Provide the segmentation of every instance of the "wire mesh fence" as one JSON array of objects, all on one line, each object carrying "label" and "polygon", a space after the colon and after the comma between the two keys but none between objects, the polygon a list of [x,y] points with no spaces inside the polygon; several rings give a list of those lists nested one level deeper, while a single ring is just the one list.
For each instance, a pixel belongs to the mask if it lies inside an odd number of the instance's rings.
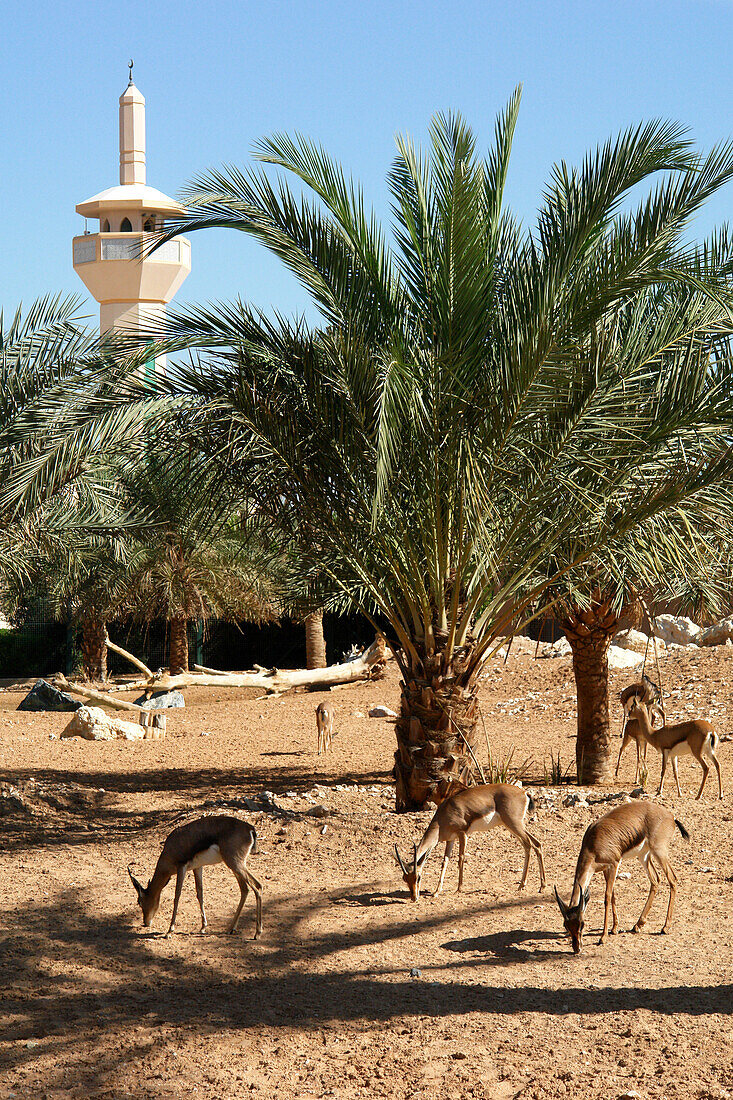
[{"label": "wire mesh fence", "polygon": [[[249,669],[256,663],[266,667],[297,668],[305,666],[305,631],[302,623],[285,618],[273,624],[232,623],[214,619],[190,622],[188,631],[189,665],[197,664],[226,671]],[[14,629],[0,630],[0,678],[44,677],[63,670],[68,675],[81,671],[82,663],[78,628],[56,620],[44,607],[37,607]],[[108,630],[110,639],[138,657],[153,671],[168,665],[169,631],[166,621],[158,620],[147,624],[109,623]],[[327,616],[323,620],[328,662],[338,661],[353,644],[361,648],[373,641],[374,629],[367,620],[359,616]],[[130,674],[134,668],[123,658],[111,652],[107,655],[110,675]]]}]

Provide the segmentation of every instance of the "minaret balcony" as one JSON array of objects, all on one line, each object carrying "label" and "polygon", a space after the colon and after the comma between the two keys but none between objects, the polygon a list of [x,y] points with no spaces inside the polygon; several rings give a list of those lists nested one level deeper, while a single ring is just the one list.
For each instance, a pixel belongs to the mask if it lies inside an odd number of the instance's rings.
[{"label": "minaret balcony", "polygon": [[159,263],[168,263],[190,267],[190,242],[181,236],[165,242],[151,255],[146,255],[147,250],[154,242],[154,236],[150,234],[136,233],[103,233],[93,234],[89,233],[73,238],[73,262],[75,266],[97,261],[127,261],[137,259]]}]

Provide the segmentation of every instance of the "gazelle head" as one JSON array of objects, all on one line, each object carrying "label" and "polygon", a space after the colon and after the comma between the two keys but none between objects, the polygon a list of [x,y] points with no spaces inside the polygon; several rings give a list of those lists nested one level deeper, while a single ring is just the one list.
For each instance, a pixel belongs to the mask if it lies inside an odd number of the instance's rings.
[{"label": "gazelle head", "polygon": [[400,854],[396,844],[395,845],[395,851],[398,862],[403,874],[403,880],[407,885],[410,892],[411,900],[418,901],[420,894],[420,884],[421,876],[425,860],[421,860],[419,866],[417,858],[417,844],[414,845],[413,859],[411,867],[407,868]]},{"label": "gazelle head", "polygon": [[590,888],[581,893],[579,900],[575,906],[566,905],[560,897],[556,886],[555,889],[555,896],[563,918],[565,930],[570,936],[573,952],[579,954],[582,947],[582,937],[584,925],[584,912],[589,900]]},{"label": "gazelle head", "polygon": [[150,882],[146,888],[136,879],[132,873],[130,866],[128,866],[128,873],[137,893],[138,903],[142,911],[144,927],[149,927],[158,910],[160,898],[153,898],[150,893]]}]

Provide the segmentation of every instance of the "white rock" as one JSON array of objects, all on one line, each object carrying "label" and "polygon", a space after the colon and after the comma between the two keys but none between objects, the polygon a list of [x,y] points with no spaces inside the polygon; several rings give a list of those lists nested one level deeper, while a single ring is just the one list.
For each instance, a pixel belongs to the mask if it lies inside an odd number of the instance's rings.
[{"label": "white rock", "polygon": [[643,653],[646,651],[649,640],[649,635],[632,628],[618,632],[613,639],[613,644],[618,647],[627,650],[637,651]]},{"label": "white rock", "polygon": [[643,656],[630,650],[621,648],[613,644],[609,647],[608,654],[608,664],[610,669],[619,669],[636,667],[643,662]]},{"label": "white rock", "polygon": [[697,640],[699,645],[704,646],[709,646],[725,644],[733,638],[733,617],[729,617],[709,627],[702,630]]},{"label": "white rock", "polygon": [[381,718],[398,717],[396,713],[391,709],[383,705],[379,705],[371,708],[369,711],[369,717],[374,718]]},{"label": "white rock", "polygon": [[140,726],[140,724],[109,716],[100,707],[82,706],[76,711],[71,720],[61,733],[62,738],[78,736],[88,740],[108,740],[121,739],[130,740],[157,739],[165,735],[163,730]]},{"label": "white rock", "polygon": [[700,627],[691,620],[683,616],[661,615],[654,619],[655,630],[657,637],[668,643],[672,642],[682,645],[698,644],[698,639],[701,632]]}]

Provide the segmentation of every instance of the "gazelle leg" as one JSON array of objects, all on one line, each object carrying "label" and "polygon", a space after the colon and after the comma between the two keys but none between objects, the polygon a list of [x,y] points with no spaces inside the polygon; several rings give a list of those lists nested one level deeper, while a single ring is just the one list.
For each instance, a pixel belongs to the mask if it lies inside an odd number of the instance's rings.
[{"label": "gazelle leg", "polygon": [[599,945],[603,945],[607,938],[609,912],[612,906],[612,899],[615,887],[616,876],[618,869],[618,862],[604,869],[604,874],[606,881],[604,912],[604,921],[602,933],[599,941]]},{"label": "gazelle leg", "polygon": [[174,901],[171,921],[166,937],[175,931],[175,925],[182,888],[186,873],[185,867],[179,867],[177,874],[176,881]]},{"label": "gazelle leg", "polygon": [[440,873],[439,883],[434,896],[438,896],[442,890],[446,871],[449,859],[455,842],[451,840],[446,843],[445,850]]},{"label": "gazelle leg", "polygon": [[644,924],[657,892],[659,883],[659,875],[651,860],[648,851],[641,861],[646,869],[650,882],[650,892],[641,914],[632,930],[635,933],[640,932]]},{"label": "gazelle leg", "polygon": [[232,868],[234,874],[240,887],[240,901],[234,917],[229,927],[228,932],[230,935],[236,932],[238,922],[246,900],[249,890],[249,886],[246,875],[240,870]]},{"label": "gazelle leg", "polygon": [[681,791],[679,782],[678,771],[678,759],[675,755],[672,759],[672,767],[673,773],[677,788],[678,796],[681,797]]},{"label": "gazelle leg", "polygon": [[640,773],[640,755],[641,751],[639,742],[637,739],[636,744],[636,764],[635,777],[634,782],[638,784]]},{"label": "gazelle leg", "polygon": [[711,753],[711,756],[718,775],[719,791],[719,798],[723,799],[722,778],[720,764],[715,755]]},{"label": "gazelle leg", "polygon": [[611,896],[612,918],[612,926],[610,932],[611,936],[617,934],[618,924],[615,891],[615,881]]},{"label": "gazelle leg", "polygon": [[546,880],[543,853],[541,842],[532,834],[526,829],[526,834],[535,853],[538,864],[540,876],[540,891],[543,890],[546,884]]},{"label": "gazelle leg", "polygon": [[[615,772],[615,777],[618,777],[620,762],[623,753],[629,742],[629,740],[624,736],[619,752]],[[638,744],[637,746],[637,763],[638,761]]]},{"label": "gazelle leg", "polygon": [[460,892],[462,888],[465,857],[467,841],[466,834],[462,832],[458,835],[459,853],[459,871],[457,892]]},{"label": "gazelle leg", "polygon": [[662,751],[662,767],[661,771],[659,787],[657,793],[658,797],[663,794],[663,790],[664,780],[667,763],[668,755],[666,751]]},{"label": "gazelle leg", "polygon": [[703,770],[703,775],[700,787],[696,796],[696,799],[700,799],[702,795],[707,779],[709,771],[709,765],[702,755],[699,755],[698,760]]},{"label": "gazelle leg", "polygon": [[195,868],[193,872],[197,897],[200,908],[202,922],[200,931],[203,933],[207,930],[207,923],[204,905],[203,890],[203,874],[201,868]]}]

